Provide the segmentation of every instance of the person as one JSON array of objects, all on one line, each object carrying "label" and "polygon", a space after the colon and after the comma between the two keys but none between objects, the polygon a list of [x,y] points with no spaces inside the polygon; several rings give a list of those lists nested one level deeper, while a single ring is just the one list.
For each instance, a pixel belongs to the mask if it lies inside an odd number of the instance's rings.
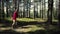
[{"label": "person", "polygon": [[12,22],[12,27],[14,27],[14,25],[18,23],[16,22],[17,14],[17,10],[16,8],[12,16],[12,18],[13,24]]}]

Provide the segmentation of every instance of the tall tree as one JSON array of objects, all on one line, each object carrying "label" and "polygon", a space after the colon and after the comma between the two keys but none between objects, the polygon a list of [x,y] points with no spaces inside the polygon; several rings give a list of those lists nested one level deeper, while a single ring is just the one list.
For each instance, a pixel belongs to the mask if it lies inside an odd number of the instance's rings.
[{"label": "tall tree", "polygon": [[53,5],[53,0],[48,0],[48,14],[47,12],[48,20],[48,24],[52,23],[52,17]]},{"label": "tall tree", "polygon": [[[0,0],[1,4],[1,14],[2,12],[2,0]],[[2,19],[2,14],[1,17]]]},{"label": "tall tree", "polygon": [[[1,10],[1,0],[0,2],[0,12]],[[0,19],[1,17],[1,11],[0,13]]]},{"label": "tall tree", "polygon": [[34,3],[34,19],[35,17],[35,1]]},{"label": "tall tree", "polygon": [[14,9],[18,8],[17,7],[17,0],[13,0]]},{"label": "tall tree", "polygon": [[60,29],[60,0],[59,1],[59,5],[58,16],[58,21],[59,19],[58,25]]},{"label": "tall tree", "polygon": [[5,19],[4,18],[4,2],[5,1],[1,0],[1,18]]},{"label": "tall tree", "polygon": [[42,18],[42,0],[40,0],[40,18]]},{"label": "tall tree", "polygon": [[27,18],[28,17],[30,17],[30,4],[31,0],[27,0],[28,10]]},{"label": "tall tree", "polygon": [[18,5],[18,13],[19,11],[19,0],[17,1],[18,3],[17,2]]},{"label": "tall tree", "polygon": [[41,17],[41,0],[40,2],[40,19]]},{"label": "tall tree", "polygon": [[23,17],[26,17],[25,8],[26,0],[23,0]]},{"label": "tall tree", "polygon": [[6,0],[6,7],[7,17],[8,17],[9,13],[8,15],[9,4],[9,0]]},{"label": "tall tree", "polygon": [[29,0],[29,13],[28,17],[30,18],[30,10],[31,4],[31,0]]},{"label": "tall tree", "polygon": [[41,4],[42,2],[42,20],[43,18],[43,0],[42,0]]},{"label": "tall tree", "polygon": [[45,12],[46,14],[46,5],[45,7],[46,3],[45,5],[45,0],[43,0],[43,18],[46,18]]},{"label": "tall tree", "polygon": [[37,14],[37,5],[36,7],[37,3],[36,2],[38,1],[34,0],[34,18],[36,18]]},{"label": "tall tree", "polygon": [[28,1],[30,0],[26,0],[26,5],[27,3],[26,7],[27,9],[26,13],[26,17],[28,17],[28,6],[29,2]]}]

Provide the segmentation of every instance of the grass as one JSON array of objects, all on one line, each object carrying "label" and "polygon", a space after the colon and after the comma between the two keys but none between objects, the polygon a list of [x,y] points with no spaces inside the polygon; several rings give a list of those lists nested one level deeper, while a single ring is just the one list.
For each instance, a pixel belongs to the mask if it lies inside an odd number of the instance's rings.
[{"label": "grass", "polygon": [[[36,25],[25,25],[21,27],[19,27],[15,29],[13,29],[14,31],[19,32],[26,32],[24,33],[29,32],[34,32],[39,30],[43,30],[41,31],[46,30],[48,30],[44,27],[46,27],[45,24],[40,24],[42,25],[38,24],[34,24]],[[30,22],[32,21],[43,22],[47,21],[47,19],[37,18],[33,19],[29,18],[17,18],[18,21],[23,21]],[[53,30],[56,31],[57,30],[57,26],[49,25],[49,30]],[[2,32],[2,30],[9,30],[11,28],[7,27],[7,29],[5,26],[4,28],[0,28]],[[10,21],[12,21],[12,19],[10,18],[4,18]],[[57,22],[59,21],[54,19],[51,21]],[[0,26],[4,26],[2,25],[0,25]],[[31,23],[31,24],[32,24],[33,23]]]},{"label": "grass", "polygon": [[[17,21],[22,21],[29,22],[33,21],[42,22],[46,22],[47,20],[47,18],[44,19],[40,18],[30,19],[32,18],[17,18]],[[12,21],[12,18],[4,18],[7,20]],[[58,20],[54,19],[51,20],[54,22],[58,22]]]},{"label": "grass", "polygon": [[[32,21],[43,22],[47,21],[47,19],[37,18],[33,19],[29,18],[17,18],[17,21],[22,21],[31,22]],[[12,18],[4,18],[11,21],[12,21]]]}]

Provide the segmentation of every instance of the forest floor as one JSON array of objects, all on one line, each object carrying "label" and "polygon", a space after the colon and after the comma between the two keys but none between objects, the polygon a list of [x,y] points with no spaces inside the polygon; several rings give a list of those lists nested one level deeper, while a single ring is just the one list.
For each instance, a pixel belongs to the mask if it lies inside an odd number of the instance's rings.
[{"label": "forest floor", "polygon": [[[17,21],[17,25],[14,26],[14,28],[12,29],[11,24],[12,24],[12,21],[9,20],[0,20],[0,34],[56,34],[59,33],[60,29],[58,27],[57,23],[54,22],[54,24],[50,24],[47,26],[47,24],[46,24],[47,22],[43,22],[41,21],[41,22],[37,22],[37,21],[28,21],[27,23],[26,21]],[[23,20],[23,19],[20,19],[20,20]],[[24,18],[25,19],[25,18]],[[19,20],[19,19],[18,20]],[[28,19],[27,20],[28,20]]]}]

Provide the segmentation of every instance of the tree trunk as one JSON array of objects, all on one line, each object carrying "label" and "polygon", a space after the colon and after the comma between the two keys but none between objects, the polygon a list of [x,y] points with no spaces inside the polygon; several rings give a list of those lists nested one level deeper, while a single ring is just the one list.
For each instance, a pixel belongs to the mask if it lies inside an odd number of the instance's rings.
[{"label": "tree trunk", "polygon": [[59,5],[58,16],[58,26],[60,29],[60,0],[59,1]]},{"label": "tree trunk", "polygon": [[35,18],[35,3],[34,5],[34,20]]},{"label": "tree trunk", "polygon": [[17,0],[13,0],[14,7],[14,11],[17,7]]},{"label": "tree trunk", "polygon": [[18,13],[19,11],[19,0],[18,1]]},{"label": "tree trunk", "polygon": [[29,19],[30,17],[30,10],[31,4],[31,0],[29,0],[30,4],[29,2]]},{"label": "tree trunk", "polygon": [[1,0],[1,18],[4,19],[4,2],[5,1]]},{"label": "tree trunk", "polygon": [[2,18],[2,0],[1,1],[1,20]]},{"label": "tree trunk", "polygon": [[[1,0],[0,1],[0,12],[1,10]],[[0,20],[1,18],[1,11],[0,13]]]},{"label": "tree trunk", "polygon": [[52,23],[52,17],[53,5],[53,0],[48,0],[48,20],[49,24]]},{"label": "tree trunk", "polygon": [[26,17],[30,17],[30,4],[31,0],[28,0],[27,4],[28,2],[28,16]]},{"label": "tree trunk", "polygon": [[9,0],[6,0],[6,7],[7,17],[9,16],[8,12],[9,6]]},{"label": "tree trunk", "polygon": [[23,9],[23,17],[27,16],[26,15],[25,10],[25,6],[26,0],[24,0],[23,4],[24,2]]},{"label": "tree trunk", "polygon": [[[43,18],[43,2],[42,3],[42,20]],[[43,0],[42,0],[42,1],[43,1]]]}]

